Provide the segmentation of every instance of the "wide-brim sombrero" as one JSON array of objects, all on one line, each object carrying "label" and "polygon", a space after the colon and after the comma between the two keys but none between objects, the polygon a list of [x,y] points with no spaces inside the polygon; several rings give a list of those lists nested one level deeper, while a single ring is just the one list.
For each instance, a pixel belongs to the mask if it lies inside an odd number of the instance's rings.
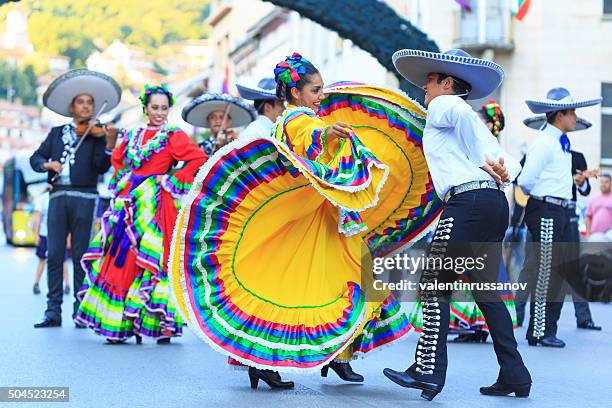
[{"label": "wide-brim sombrero", "polygon": [[256,119],[256,111],[245,101],[228,94],[214,93],[206,93],[194,99],[185,106],[182,112],[182,118],[188,123],[194,126],[205,128],[209,127],[207,119],[210,113],[217,111],[225,111],[229,105],[229,113],[232,123],[231,127],[242,127],[247,125]]},{"label": "wide-brim sombrero", "polygon": [[582,100],[575,100],[568,90],[562,87],[557,87],[548,91],[546,98],[540,99],[526,100],[526,103],[531,111],[535,114],[539,114],[559,111],[561,110],[582,108],[597,105],[601,103],[602,99],[601,97]]},{"label": "wide-brim sombrero", "polygon": [[273,100],[278,99],[276,93],[276,83],[274,78],[264,78],[258,82],[257,86],[249,86],[238,84],[236,86],[240,95],[244,99],[253,101],[260,100]]},{"label": "wide-brim sombrero", "polygon": [[438,53],[412,49],[405,49],[394,52],[392,59],[396,70],[406,79],[418,87],[422,87],[427,81],[428,73],[441,73],[458,78],[468,83],[472,89],[467,96],[469,100],[484,98],[497,89],[504,79],[504,70],[500,65],[492,61],[472,57],[465,51],[458,49],[453,49],[442,53]]},{"label": "wide-brim sombrero", "polygon": [[95,106],[94,115],[96,115],[106,101],[106,105],[103,113],[111,110],[119,104],[121,97],[121,90],[117,82],[109,76],[102,73],[85,69],[76,69],[67,72],[54,80],[49,86],[43,95],[43,102],[44,106],[56,113],[64,116],[71,117],[69,106],[75,97],[82,94],[88,94],[93,97]]},{"label": "wide-brim sombrero", "polygon": [[[542,128],[546,122],[546,115],[536,115],[527,118],[522,121],[527,127],[538,130]],[[576,127],[573,131],[578,131],[585,130],[591,127],[592,123],[584,118],[578,117],[576,121]]]}]

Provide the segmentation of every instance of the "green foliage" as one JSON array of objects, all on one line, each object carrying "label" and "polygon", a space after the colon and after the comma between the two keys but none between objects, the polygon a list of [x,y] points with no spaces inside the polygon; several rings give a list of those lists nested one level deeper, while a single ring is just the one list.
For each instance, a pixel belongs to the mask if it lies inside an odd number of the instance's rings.
[{"label": "green foliage", "polygon": [[9,99],[14,100],[19,97],[25,105],[36,105],[36,77],[34,69],[31,65],[27,65],[22,68],[14,66],[5,61],[0,60],[0,99]]},{"label": "green foliage", "polygon": [[[98,44],[107,45],[118,39],[128,44],[144,48],[154,56],[158,47],[168,42],[177,40],[205,38],[207,33],[203,21],[208,12],[210,0],[183,0],[179,1],[157,0],[136,1],[131,0],[23,0],[17,5],[28,17],[28,33],[36,51],[49,55],[65,55],[70,57],[72,67],[83,66],[85,60]],[[0,24],[4,25],[5,16],[14,5],[10,4],[0,8]]]}]

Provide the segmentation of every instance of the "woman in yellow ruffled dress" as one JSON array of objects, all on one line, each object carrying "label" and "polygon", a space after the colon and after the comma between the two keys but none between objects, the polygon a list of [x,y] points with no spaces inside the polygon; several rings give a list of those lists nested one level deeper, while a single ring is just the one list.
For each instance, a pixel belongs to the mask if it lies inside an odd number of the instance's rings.
[{"label": "woman in yellow ruffled dress", "polygon": [[425,112],[418,104],[399,93],[379,88],[347,83],[332,86],[326,98],[321,77],[315,66],[296,53],[276,66],[277,95],[290,103],[271,135],[236,140],[218,151],[200,170],[177,219],[170,259],[170,271],[177,304],[194,332],[215,349],[247,365],[253,389],[260,379],[275,388],[291,388],[294,383],[281,380],[278,371],[320,370],[324,378],[330,368],[346,381],[363,382],[363,377],[352,370],[349,360],[398,339],[410,330],[410,323],[392,295],[371,289],[371,256],[380,256],[419,237],[430,228],[441,207],[433,188],[422,150],[421,139]]}]

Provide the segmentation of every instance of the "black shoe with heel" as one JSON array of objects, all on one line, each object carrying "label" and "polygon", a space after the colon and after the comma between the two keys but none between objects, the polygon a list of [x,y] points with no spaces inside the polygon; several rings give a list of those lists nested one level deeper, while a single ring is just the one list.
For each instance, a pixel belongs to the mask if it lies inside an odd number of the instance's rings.
[{"label": "black shoe with heel", "polygon": [[157,340],[157,344],[170,344],[170,341],[171,343],[170,337],[165,337],[167,338],[162,338]]},{"label": "black shoe with heel", "polygon": [[469,333],[461,334],[454,339],[453,338],[453,342],[458,343],[486,343],[488,337],[488,333],[484,331],[477,331],[474,333]]},{"label": "black shoe with heel", "polygon": [[264,381],[270,388],[275,389],[290,389],[294,388],[294,383],[291,381],[282,381],[280,374],[278,372],[270,370],[265,370],[257,369],[253,367],[249,367],[248,373],[250,381],[250,385],[252,389],[257,389],[258,384],[259,380]]},{"label": "black shoe with heel", "polygon": [[142,344],[142,337],[140,335],[136,334],[133,336],[135,336],[136,344]]},{"label": "black shoe with heel", "polygon": [[443,385],[416,380],[407,371],[401,372],[386,368],[383,370],[384,375],[392,381],[401,386],[421,390],[421,397],[428,401],[432,401],[438,393],[442,392]]},{"label": "black shoe with heel", "polygon": [[364,377],[361,375],[354,372],[352,368],[348,362],[339,362],[333,361],[328,365],[322,367],[321,372],[321,377],[327,377],[328,372],[330,367],[342,380],[349,382],[358,382],[360,383],[364,381]]},{"label": "black shoe with heel", "polygon": [[496,381],[492,386],[480,388],[480,393],[484,395],[497,396],[505,396],[514,393],[516,397],[523,398],[528,397],[530,392],[531,384],[503,384]]}]

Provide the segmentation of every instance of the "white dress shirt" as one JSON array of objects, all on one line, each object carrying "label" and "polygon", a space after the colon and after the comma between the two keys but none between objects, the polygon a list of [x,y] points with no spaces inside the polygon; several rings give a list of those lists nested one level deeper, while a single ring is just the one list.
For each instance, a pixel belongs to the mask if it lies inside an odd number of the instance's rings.
[{"label": "white dress shirt", "polygon": [[520,163],[501,148],[497,139],[491,133],[475,111],[462,98],[452,95],[443,95],[435,98],[429,103],[426,122],[423,137],[423,148],[436,192],[442,200],[451,187],[477,180],[494,180],[489,174],[480,168],[485,165],[487,157],[496,162],[503,156],[510,180],[514,180],[519,173],[521,168]]},{"label": "white dress shirt", "polygon": [[263,115],[258,115],[257,119],[249,124],[244,130],[240,133],[239,138],[252,137],[262,137],[269,136],[275,124],[267,117]]},{"label": "white dress shirt", "polygon": [[573,182],[571,152],[563,152],[559,139],[562,134],[561,130],[548,123],[545,128],[540,132],[528,150],[522,172],[517,181],[519,185],[526,194],[537,196],[551,196],[564,199],[572,199],[572,188]]}]

